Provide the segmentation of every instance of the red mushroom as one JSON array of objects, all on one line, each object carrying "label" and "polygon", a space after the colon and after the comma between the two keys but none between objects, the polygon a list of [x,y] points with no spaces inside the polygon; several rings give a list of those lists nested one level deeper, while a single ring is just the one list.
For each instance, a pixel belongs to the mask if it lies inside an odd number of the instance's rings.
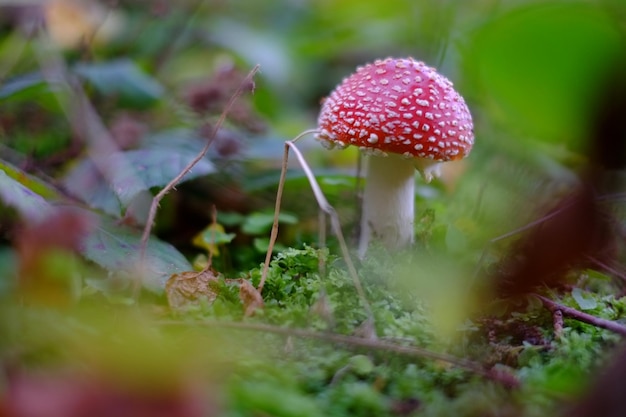
[{"label": "red mushroom", "polygon": [[380,239],[386,247],[392,250],[410,245],[414,237],[414,174],[416,167],[427,182],[440,174],[438,165],[442,162],[461,159],[468,155],[474,142],[472,117],[464,100],[453,88],[452,83],[433,68],[411,58],[388,58],[357,68],[357,72],[346,78],[325,100],[318,121],[320,132],[317,137],[328,147],[358,146],[369,158],[366,172],[359,254],[363,257],[372,239]]}]

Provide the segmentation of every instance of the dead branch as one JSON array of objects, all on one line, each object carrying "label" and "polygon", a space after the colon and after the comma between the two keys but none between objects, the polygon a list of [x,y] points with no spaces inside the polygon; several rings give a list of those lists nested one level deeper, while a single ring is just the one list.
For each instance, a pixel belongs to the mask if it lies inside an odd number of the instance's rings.
[{"label": "dead branch", "polygon": [[160,325],[175,326],[187,326],[200,325],[209,327],[272,333],[289,337],[294,337],[314,339],[361,348],[393,353],[406,356],[424,358],[448,363],[509,387],[514,387],[518,385],[517,377],[507,372],[485,368],[482,364],[466,359],[443,353],[436,352],[419,347],[402,345],[378,339],[367,338],[302,329],[252,323],[205,320],[194,322],[187,322],[170,320],[156,322]]},{"label": "dead branch", "polygon": [[626,336],[626,326],[623,325],[617,322],[593,316],[570,307],[559,304],[545,297],[538,294],[530,294],[540,300],[547,309],[554,313],[556,311],[560,311],[563,315],[594,326],[615,332],[623,336]]}]

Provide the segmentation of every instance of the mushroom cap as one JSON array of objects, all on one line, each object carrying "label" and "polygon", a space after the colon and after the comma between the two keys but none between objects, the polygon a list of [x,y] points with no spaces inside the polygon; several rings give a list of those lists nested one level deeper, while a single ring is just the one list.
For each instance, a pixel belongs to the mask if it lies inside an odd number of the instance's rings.
[{"label": "mushroom cap", "polygon": [[448,161],[464,158],[471,150],[474,140],[472,117],[464,100],[454,89],[452,83],[433,68],[411,58],[388,58],[357,68],[356,72],[342,81],[324,101],[318,120],[320,132],[316,137],[326,145],[343,147],[354,145],[375,155],[400,154],[408,158],[421,158],[436,161]]}]

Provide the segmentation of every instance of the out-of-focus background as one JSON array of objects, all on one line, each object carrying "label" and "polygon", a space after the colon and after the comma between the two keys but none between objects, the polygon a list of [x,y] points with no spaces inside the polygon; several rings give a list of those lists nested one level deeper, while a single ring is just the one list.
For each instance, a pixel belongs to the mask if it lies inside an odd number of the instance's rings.
[{"label": "out-of-focus background", "polygon": [[[523,295],[530,287],[575,264],[582,273],[554,279],[551,284],[564,285],[570,303],[622,320],[623,250],[621,243],[607,245],[596,224],[624,235],[624,175],[626,140],[621,115],[626,98],[626,4],[620,0],[541,1],[531,0],[178,0],[0,0],[0,295],[9,301],[2,330],[10,341],[2,346],[3,383],[17,415],[40,416],[57,407],[67,416],[85,415],[107,403],[133,403],[131,415],[209,415],[227,404],[244,404],[222,415],[405,415],[421,409],[428,416],[464,409],[468,415],[542,415],[558,399],[582,392],[580,381],[606,346],[614,347],[615,340],[599,332],[576,328],[555,362],[546,355],[550,330],[550,317],[532,313],[523,325],[488,330],[468,318],[491,294]],[[496,359],[484,361],[509,366],[540,389],[521,391],[512,398],[493,385],[481,385],[480,402],[461,388],[472,381],[440,364],[400,366],[401,371],[374,367],[372,357],[339,352],[328,361],[301,362],[282,375],[273,362],[242,354],[245,337],[190,331],[153,332],[153,316],[169,318],[163,293],[170,274],[211,265],[228,278],[258,280],[268,244],[285,141],[315,126],[322,99],[358,66],[387,56],[410,56],[428,63],[451,80],[466,101],[474,119],[475,146],[467,160],[446,164],[443,177],[428,184],[416,177],[416,254],[409,264],[396,269],[375,259],[363,261],[362,278],[379,285],[392,270],[400,285],[430,302],[429,325],[415,311],[399,320],[400,306],[379,302],[378,324],[388,337],[415,337],[436,350],[457,337],[462,326],[465,343],[484,329]],[[318,206],[299,164],[292,157],[285,185],[276,254],[284,253],[274,266],[266,319],[277,325],[311,325],[310,316],[339,301],[312,277],[305,291],[289,280],[312,274],[327,260],[303,245],[319,246],[321,229]],[[336,208],[349,245],[354,248],[359,212],[360,163],[357,149],[327,150],[310,136],[297,142],[330,203]],[[137,272],[130,268],[152,196],[192,159],[209,139],[213,141],[206,156],[160,205],[148,253],[152,274],[146,283],[149,316],[116,310],[136,303],[129,289]],[[566,238],[550,240],[540,233],[523,241],[528,225],[552,215],[551,207],[571,207],[569,197],[592,193],[593,208],[549,227]],[[238,289],[219,290],[215,305],[195,307],[193,318],[242,318],[231,311]],[[337,315],[337,329],[352,331],[364,318],[356,301]],[[106,303],[85,315],[86,325],[64,310],[77,299]],[[34,376],[29,368],[71,363],[74,355],[98,377],[67,367]],[[168,381],[150,387],[164,403],[139,398],[144,383],[167,375]],[[84,214],[47,217],[49,206],[77,207]],[[506,332],[511,351],[496,351],[491,335]],[[254,382],[236,376],[223,391],[220,377],[236,368]],[[68,410],[67,402],[97,404],[85,414]],[[329,281],[343,292],[349,279],[337,272]],[[196,382],[206,392],[215,387],[215,398],[199,400]],[[24,409],[33,396],[44,398],[42,408]],[[326,241],[332,254],[338,252],[337,241],[330,235]],[[105,342],[107,334],[117,334],[120,344]],[[93,231],[86,243],[77,244],[85,231]],[[281,386],[284,392],[282,407],[275,406]],[[67,393],[80,386],[79,398]],[[245,78],[258,65],[252,81]],[[128,371],[136,364],[139,377]]]},{"label": "out-of-focus background", "polygon": [[[58,59],[82,83],[102,123],[121,149],[136,149],[160,141],[172,143],[187,134],[205,138],[244,76],[256,65],[261,65],[252,90],[236,103],[210,152],[215,174],[195,182],[212,183],[201,188],[200,211],[187,204],[183,224],[165,225],[177,219],[162,219],[159,234],[181,245],[208,220],[206,207],[215,202],[219,213],[256,211],[271,206],[284,141],[315,125],[321,99],[358,66],[386,56],[412,56],[435,67],[452,81],[468,103],[475,121],[476,147],[467,162],[449,166],[441,182],[420,187],[420,199],[443,197],[438,201],[462,211],[482,212],[471,220],[447,208],[442,214],[458,226],[448,233],[459,238],[487,228],[486,236],[497,236],[525,223],[538,203],[573,185],[591,153],[592,128],[614,67],[622,60],[624,6],[618,1],[444,1],[432,2],[391,0],[387,2],[329,1],[121,1],[3,1],[1,20],[1,134],[3,157],[12,152],[18,163],[71,182],[70,165],[85,149],[84,140],[43,74]],[[301,143],[310,164],[321,177],[335,203],[349,200],[350,182],[357,171],[357,151],[327,152],[309,138]],[[302,183],[294,179],[295,189],[288,188],[285,198],[286,209],[308,216],[314,204]],[[348,229],[354,218],[351,205],[341,207]],[[33,40],[44,27],[47,44]],[[110,213],[120,208],[99,207]],[[145,217],[143,207],[135,215]]]}]

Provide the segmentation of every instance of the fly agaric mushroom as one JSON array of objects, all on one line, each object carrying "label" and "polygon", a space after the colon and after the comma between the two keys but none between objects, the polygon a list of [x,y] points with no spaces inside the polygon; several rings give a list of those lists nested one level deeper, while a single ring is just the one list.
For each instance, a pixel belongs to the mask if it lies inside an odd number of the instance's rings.
[{"label": "fly agaric mushroom", "polygon": [[363,257],[372,239],[379,239],[391,250],[408,246],[413,242],[414,228],[414,173],[416,168],[427,182],[440,175],[439,166],[441,162],[463,159],[470,151],[474,141],[472,117],[464,100],[453,88],[452,83],[433,68],[411,58],[388,58],[357,68],[357,72],[343,80],[325,100],[318,119],[319,132],[317,138],[328,147],[344,148],[350,145],[358,146],[369,158],[365,179],[359,255]]}]

